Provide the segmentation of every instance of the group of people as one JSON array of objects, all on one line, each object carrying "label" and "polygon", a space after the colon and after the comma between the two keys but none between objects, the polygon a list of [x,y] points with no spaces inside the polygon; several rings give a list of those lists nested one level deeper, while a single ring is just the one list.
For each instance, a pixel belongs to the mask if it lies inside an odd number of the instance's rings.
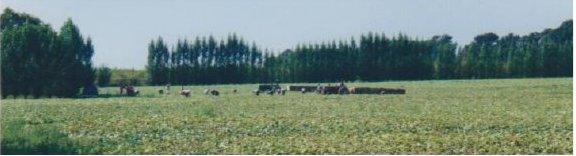
[{"label": "group of people", "polygon": [[[184,96],[185,97],[190,97],[191,95],[191,90],[189,89],[184,89],[184,86],[182,86],[180,91],[180,95]],[[214,89],[205,89],[204,92],[205,95],[208,95],[219,96],[219,91],[218,91]],[[166,94],[170,94],[170,84],[167,84],[165,87],[166,93]],[[163,89],[159,89],[161,90],[158,90],[159,94],[164,94],[165,92]],[[236,89],[234,89],[233,91],[235,94],[236,90]]]}]

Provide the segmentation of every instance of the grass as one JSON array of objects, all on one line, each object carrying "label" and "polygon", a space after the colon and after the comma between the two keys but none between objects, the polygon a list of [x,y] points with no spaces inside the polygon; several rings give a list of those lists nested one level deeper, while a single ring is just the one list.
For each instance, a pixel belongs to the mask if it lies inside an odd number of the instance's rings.
[{"label": "grass", "polygon": [[[120,97],[81,99],[2,99],[2,154],[41,153],[82,154],[572,154],[572,78],[552,78],[546,79],[460,80],[363,83],[347,84],[353,86],[401,87],[407,89],[407,95],[321,95],[290,92],[285,96],[254,95],[250,93],[257,85],[223,85],[186,87],[194,92],[190,98],[177,96],[178,87],[174,86],[171,95],[158,95],[156,90],[162,87],[139,87],[143,94],[139,97]],[[218,89],[222,94],[218,97],[206,96],[202,94],[204,88]],[[113,94],[117,92],[117,88],[104,88],[99,92]],[[239,93],[233,94],[231,89],[238,89]]]}]

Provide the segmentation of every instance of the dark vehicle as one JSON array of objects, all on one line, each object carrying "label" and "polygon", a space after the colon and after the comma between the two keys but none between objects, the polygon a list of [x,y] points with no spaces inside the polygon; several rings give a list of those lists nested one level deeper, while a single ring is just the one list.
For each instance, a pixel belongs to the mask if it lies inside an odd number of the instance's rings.
[{"label": "dark vehicle", "polygon": [[271,84],[273,85],[268,84],[266,85],[259,85],[258,87],[258,91],[264,92],[271,91],[275,91],[280,88],[282,88],[277,84]]}]

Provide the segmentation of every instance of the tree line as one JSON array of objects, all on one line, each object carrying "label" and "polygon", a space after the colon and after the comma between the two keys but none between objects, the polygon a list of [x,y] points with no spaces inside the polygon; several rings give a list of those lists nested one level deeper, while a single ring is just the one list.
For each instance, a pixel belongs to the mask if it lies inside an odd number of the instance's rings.
[{"label": "tree line", "polygon": [[494,78],[553,77],[572,76],[572,19],[564,22],[557,28],[536,32],[521,36],[510,33],[506,36],[500,37],[494,33],[487,33],[476,36],[472,42],[459,48],[450,35],[440,35],[427,39],[414,39],[402,34],[390,37],[383,34],[372,33],[362,34],[357,42],[354,38],[346,41],[334,41],[317,44],[301,44],[292,49],[288,49],[277,55],[273,55],[270,51],[263,51],[254,44],[249,45],[242,39],[233,34],[225,39],[216,41],[213,36],[197,38],[192,42],[182,38],[171,48],[160,38],[149,43],[148,67],[149,79],[152,85],[177,84],[257,83],[282,82],[309,82],[362,81],[405,80],[451,79]]},{"label": "tree line", "polygon": [[457,78],[497,78],[520,77],[549,77],[572,76],[572,58],[573,52],[572,47],[573,43],[572,24],[572,20],[562,22],[560,27],[553,29],[547,29],[541,32],[536,32],[523,36],[512,34],[500,37],[493,33],[488,33],[476,36],[471,44],[466,45],[459,52],[457,57],[458,65],[455,70]]},{"label": "tree line", "polygon": [[226,39],[218,40],[211,36],[208,37],[196,38],[192,41],[184,40],[178,40],[175,46],[168,50],[168,47],[161,37],[151,41],[148,47],[148,63],[146,68],[149,74],[149,83],[153,85],[176,84],[214,84],[237,83],[251,83],[265,81],[262,77],[263,63],[263,52],[254,44],[250,45],[235,35],[229,35]]},{"label": "tree line", "polygon": [[26,97],[31,96],[37,98],[43,96],[50,97],[54,96],[59,97],[72,97],[78,94],[81,87],[92,84],[95,79],[95,72],[93,68],[91,59],[94,53],[92,42],[90,38],[84,39],[76,25],[69,19],[64,23],[59,32],[55,32],[50,25],[43,23],[40,19],[24,13],[17,13],[7,7],[0,17],[0,26],[1,42],[0,46],[1,62],[1,85],[2,97],[13,96],[22,96]]},{"label": "tree line", "polygon": [[254,43],[249,43],[234,34],[218,40],[212,36],[178,40],[174,45],[168,45],[161,37],[151,41],[148,47],[148,57],[146,71],[118,70],[102,67],[94,70],[91,59],[94,54],[94,48],[90,38],[84,38],[75,24],[69,18],[57,32],[37,18],[24,13],[17,13],[7,7],[0,17],[1,93],[3,98],[8,96],[57,97],[72,97],[78,95],[82,87],[96,83],[102,86],[127,84],[134,85],[144,83],[152,85],[179,84],[267,83],[272,82],[312,82],[410,80],[441,79],[553,77],[572,76],[572,20],[565,21],[559,27],[523,35],[508,34],[501,37],[493,33],[487,33],[476,36],[472,42],[463,46],[458,46],[449,35],[441,35],[426,39],[414,39],[402,34],[391,36],[375,33],[362,34],[357,41],[353,38],[347,40],[326,42],[317,44],[301,44],[277,54],[259,47]]}]

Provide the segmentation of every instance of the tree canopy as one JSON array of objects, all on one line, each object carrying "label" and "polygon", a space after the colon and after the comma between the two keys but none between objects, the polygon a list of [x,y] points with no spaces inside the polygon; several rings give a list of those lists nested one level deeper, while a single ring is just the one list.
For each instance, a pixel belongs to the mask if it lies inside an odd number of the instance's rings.
[{"label": "tree canopy", "polygon": [[[159,85],[167,83],[182,84],[246,83],[265,83],[274,81],[287,82],[322,82],[351,81],[416,80],[439,79],[500,78],[535,77],[555,77],[572,75],[572,19],[562,23],[560,27],[533,33],[523,36],[509,34],[501,37],[494,33],[484,33],[474,37],[474,41],[461,47],[452,41],[452,37],[446,34],[434,36],[429,39],[414,39],[402,34],[391,36],[371,32],[361,35],[358,42],[354,39],[325,42],[317,44],[300,44],[291,49],[287,49],[276,55],[268,51],[263,51],[254,44],[250,45],[235,35],[231,35],[224,39],[216,41],[212,36],[197,38],[193,41],[181,39],[168,51],[169,46],[160,39],[152,41],[149,47],[149,63],[150,81],[154,84]],[[161,68],[151,68],[159,64]]]},{"label": "tree canopy", "polygon": [[9,8],[6,8],[0,18],[0,31],[2,41],[0,47],[2,71],[2,97],[13,96],[30,96],[37,97],[44,96],[71,97],[77,95],[81,87],[94,83],[95,72],[92,67],[91,59],[94,53],[93,46],[89,38],[85,41],[76,25],[69,18],[60,29],[60,33],[55,32],[50,26],[40,21],[38,18],[25,14],[16,13]]}]

